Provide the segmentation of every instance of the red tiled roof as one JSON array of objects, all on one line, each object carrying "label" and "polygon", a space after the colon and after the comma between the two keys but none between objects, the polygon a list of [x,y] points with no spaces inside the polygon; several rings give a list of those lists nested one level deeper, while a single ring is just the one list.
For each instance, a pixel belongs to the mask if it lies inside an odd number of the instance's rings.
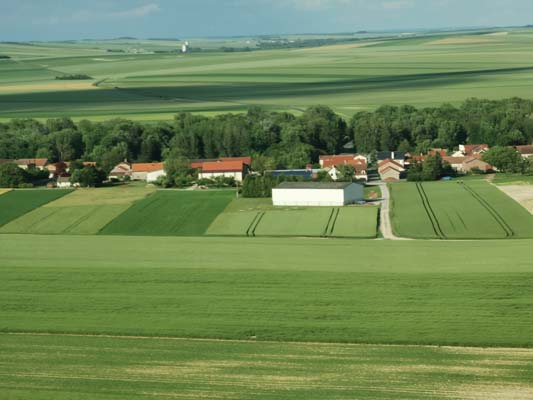
[{"label": "red tiled roof", "polygon": [[161,170],[165,169],[164,168],[164,164],[162,163],[133,163],[132,166],[132,171],[135,172],[151,172]]},{"label": "red tiled roof", "polygon": [[245,162],[236,160],[238,161],[220,161],[204,162],[201,167],[202,168],[202,172],[206,173],[217,172],[243,172]]},{"label": "red tiled roof", "polygon": [[19,159],[12,161],[18,165],[24,165],[28,166],[29,165],[34,165],[38,167],[43,167],[48,163],[48,159],[44,158],[29,158],[25,159]]},{"label": "red tiled roof", "polygon": [[469,145],[464,145],[465,153],[467,155],[471,155],[475,153],[479,153],[489,149],[489,145],[487,144],[467,144]]},{"label": "red tiled roof", "polygon": [[249,166],[251,166],[252,161],[251,157],[247,156],[243,157],[223,157],[219,158],[219,161],[241,161],[245,164]]},{"label": "red tiled roof", "polygon": [[401,168],[403,171],[404,167],[401,164],[393,160],[389,159],[386,159],[382,161],[378,164],[379,169],[380,168],[387,165],[392,164],[392,166],[395,166]]},{"label": "red tiled roof", "polygon": [[367,165],[365,161],[361,159],[355,159],[353,155],[339,155],[337,156],[321,156],[320,159],[322,162],[322,166],[325,168],[336,166],[345,165],[350,165],[356,168],[360,167],[367,168]]},{"label": "red tiled roof", "polygon": [[436,148],[432,149],[431,148],[428,152],[428,155],[434,155],[438,154],[442,157],[443,157],[447,156],[448,152],[446,149]]},{"label": "red tiled roof", "polygon": [[462,164],[466,159],[466,157],[459,157],[447,156],[442,158],[444,162],[446,162],[450,164],[451,165]]}]

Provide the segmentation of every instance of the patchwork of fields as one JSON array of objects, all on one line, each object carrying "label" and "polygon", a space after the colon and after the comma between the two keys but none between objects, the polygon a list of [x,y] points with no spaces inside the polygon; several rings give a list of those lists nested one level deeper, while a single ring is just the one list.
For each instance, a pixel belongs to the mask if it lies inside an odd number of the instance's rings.
[{"label": "patchwork of fields", "polygon": [[[221,52],[201,52],[186,54],[145,54],[109,53],[107,49],[125,50],[131,47],[166,51],[179,49],[181,42],[127,40],[60,43],[0,43],[0,54],[11,56],[11,60],[0,60],[0,118],[40,117],[45,118],[68,115],[76,119],[89,118],[93,120],[120,117],[145,120],[170,120],[178,110],[210,114],[246,111],[249,107],[258,105],[267,109],[299,113],[310,105],[323,104],[329,106],[342,115],[349,117],[359,110],[372,109],[384,104],[410,104],[422,107],[440,105],[444,99],[454,105],[472,97],[495,99],[515,97],[531,98],[533,83],[533,56],[530,50],[533,42],[533,34],[530,29],[509,29],[507,35],[487,35],[485,31],[461,36],[454,33],[408,38],[304,49],[225,53]],[[95,79],[89,81],[75,82],[54,80],[58,74],[87,74]]]},{"label": "patchwork of fields", "polygon": [[0,233],[23,233],[46,234],[96,234],[106,225],[125,211],[137,200],[143,198],[154,190],[129,186],[114,188],[88,189],[79,189],[55,201],[49,203],[28,213],[0,228]]},{"label": "patchwork of fields", "polygon": [[70,190],[17,190],[15,191],[9,191],[0,196],[0,227],[24,215],[29,212],[61,197],[71,192]]},{"label": "patchwork of fields", "polygon": [[391,217],[395,233],[399,236],[414,238],[461,239],[486,239],[529,238],[533,237],[533,216],[525,209],[497,188],[483,181],[454,182],[404,183],[391,185],[391,191],[393,207]]}]

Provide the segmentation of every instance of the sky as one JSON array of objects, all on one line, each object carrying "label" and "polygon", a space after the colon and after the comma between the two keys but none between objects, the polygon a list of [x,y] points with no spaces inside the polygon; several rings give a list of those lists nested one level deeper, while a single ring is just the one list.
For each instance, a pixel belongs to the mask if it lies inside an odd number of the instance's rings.
[{"label": "sky", "polygon": [[128,36],[140,38],[187,38],[217,36],[239,36],[277,34],[354,32],[361,30],[398,30],[407,32],[418,29],[495,26],[508,26],[533,24],[533,0],[88,0],[0,0],[0,41],[98,39]]}]

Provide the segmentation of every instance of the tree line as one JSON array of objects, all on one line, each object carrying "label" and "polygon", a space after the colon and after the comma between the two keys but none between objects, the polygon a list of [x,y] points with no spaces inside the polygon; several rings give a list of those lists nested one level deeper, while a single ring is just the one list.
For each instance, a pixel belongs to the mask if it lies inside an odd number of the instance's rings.
[{"label": "tree line", "polygon": [[134,162],[152,162],[180,158],[190,159],[241,156],[253,156],[253,170],[260,171],[285,168],[304,168],[308,163],[316,164],[320,155],[342,153],[347,143],[353,142],[356,151],[364,154],[385,150],[406,151],[421,154],[434,147],[453,149],[463,143],[485,143],[491,146],[507,146],[533,143],[533,101],[515,98],[496,101],[471,99],[457,107],[447,104],[438,107],[418,108],[411,106],[383,106],[373,111],[358,112],[348,121],[325,106],[313,106],[298,116],[289,113],[271,112],[254,106],[243,114],[226,114],[210,117],[179,112],[171,122],[142,123],[124,119],[115,119],[103,122],[82,120],[77,123],[68,118],[56,118],[42,122],[32,119],[14,119],[6,123],[0,123],[0,159],[29,158],[47,158],[51,161],[96,161],[104,171],[109,172],[116,164],[125,159]]}]

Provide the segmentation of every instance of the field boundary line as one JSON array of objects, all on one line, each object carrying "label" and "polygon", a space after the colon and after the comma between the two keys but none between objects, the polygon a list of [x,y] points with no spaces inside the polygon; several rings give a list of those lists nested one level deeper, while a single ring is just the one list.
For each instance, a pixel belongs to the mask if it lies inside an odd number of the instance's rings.
[{"label": "field boundary line", "polygon": [[35,332],[0,332],[0,337],[5,336],[24,336],[47,337],[69,337],[92,338],[117,339],[128,340],[158,340],[181,341],[187,341],[221,343],[238,343],[261,344],[288,344],[311,345],[336,346],[340,346],[361,347],[365,346],[388,347],[430,348],[437,349],[467,349],[506,350],[513,351],[520,350],[533,353],[533,348],[529,347],[474,346],[443,345],[431,344],[412,344],[370,343],[362,342],[358,343],[342,342],[299,341],[287,341],[240,339],[225,339],[207,338],[185,337],[159,336],[131,335],[97,334],[65,333]]}]

